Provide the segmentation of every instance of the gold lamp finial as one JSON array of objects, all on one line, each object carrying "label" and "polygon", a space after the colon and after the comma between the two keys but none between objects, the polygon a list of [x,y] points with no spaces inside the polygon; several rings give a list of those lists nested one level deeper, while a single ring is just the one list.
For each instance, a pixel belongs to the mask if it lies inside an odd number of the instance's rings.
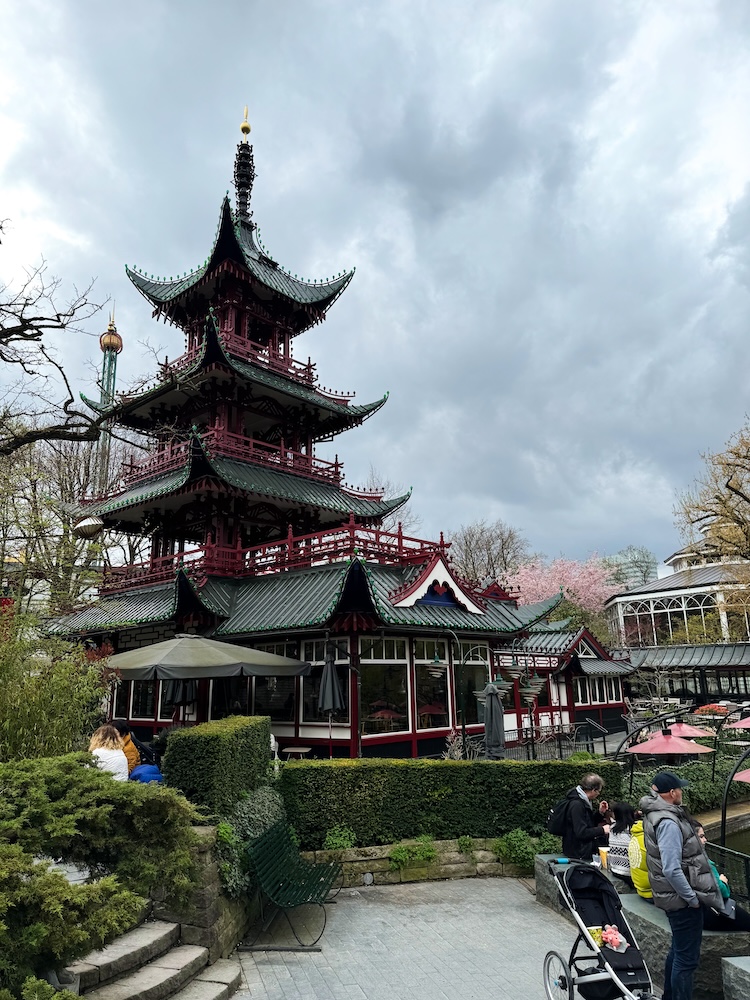
[{"label": "gold lamp finial", "polygon": [[244,119],[241,124],[240,129],[243,135],[243,142],[247,142],[247,137],[251,131],[251,127],[248,121],[248,106],[245,106],[244,111]]}]

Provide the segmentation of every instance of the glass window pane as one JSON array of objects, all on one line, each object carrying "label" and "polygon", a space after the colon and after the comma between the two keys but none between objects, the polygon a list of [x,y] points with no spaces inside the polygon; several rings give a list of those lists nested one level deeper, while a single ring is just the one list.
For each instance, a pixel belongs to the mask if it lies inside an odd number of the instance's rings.
[{"label": "glass window pane", "polygon": [[234,715],[249,715],[249,678],[239,677],[231,677],[229,678],[218,678],[211,681],[210,714],[210,719],[219,719]]},{"label": "glass window pane", "polygon": [[156,711],[156,681],[132,681],[132,703],[131,718],[154,720]]},{"label": "glass window pane", "polygon": [[484,706],[479,703],[474,692],[484,690],[489,680],[489,669],[487,664],[466,663],[462,666],[458,666],[456,674],[457,708],[460,713],[462,706],[461,697],[463,692],[465,713],[465,723],[469,725],[484,722]]},{"label": "glass window pane", "polygon": [[275,722],[293,722],[295,717],[295,678],[283,677],[254,677],[254,705],[253,714],[257,715],[268,716]]},{"label": "glass window pane", "polygon": [[123,681],[117,687],[115,693],[115,697],[113,709],[113,716],[116,718],[127,718],[128,714],[128,704],[129,682]]},{"label": "glass window pane", "polygon": [[447,728],[449,722],[448,709],[447,671],[445,666],[441,666],[426,664],[418,664],[415,668],[417,712],[417,729]]},{"label": "glass window pane", "polygon": [[[321,663],[312,665],[311,674],[302,679],[303,717],[303,722],[328,722],[328,713],[319,711],[318,705],[323,667]],[[349,676],[349,667],[345,664],[336,664],[335,668],[344,704],[341,710],[332,713],[332,722],[342,724],[349,723],[349,695],[350,691]]]},{"label": "glass window pane", "polygon": [[408,714],[407,671],[406,663],[386,663],[382,664],[370,664],[362,672],[362,698],[363,730],[364,734],[379,734],[407,730],[409,726]]}]

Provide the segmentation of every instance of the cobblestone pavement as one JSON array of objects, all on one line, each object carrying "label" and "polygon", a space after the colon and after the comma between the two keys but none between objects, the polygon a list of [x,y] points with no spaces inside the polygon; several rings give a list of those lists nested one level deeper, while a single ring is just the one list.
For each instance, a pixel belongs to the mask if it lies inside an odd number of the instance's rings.
[{"label": "cobblestone pavement", "polygon": [[[525,886],[512,879],[469,879],[341,890],[337,904],[327,907],[329,915],[320,953],[260,952],[240,954],[245,980],[237,1000],[297,1000],[497,1000],[542,1000],[545,996],[542,979],[542,964],[545,953],[554,947],[567,955],[575,936],[572,924],[538,904]],[[293,943],[283,916],[279,916],[270,930],[276,943]],[[318,916],[310,912],[310,927]]]}]

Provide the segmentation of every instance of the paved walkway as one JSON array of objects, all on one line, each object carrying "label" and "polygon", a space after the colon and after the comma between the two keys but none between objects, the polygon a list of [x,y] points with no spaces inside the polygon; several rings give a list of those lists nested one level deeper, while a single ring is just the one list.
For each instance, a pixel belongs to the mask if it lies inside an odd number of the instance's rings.
[{"label": "paved walkway", "polygon": [[[236,995],[237,1000],[418,1000],[543,1000],[542,965],[545,953],[554,947],[567,955],[575,937],[573,925],[540,905],[525,886],[513,879],[473,879],[342,889],[336,905],[328,906],[328,922],[319,953],[261,952],[240,954],[246,983]],[[276,943],[293,943],[282,915],[271,929]]]}]

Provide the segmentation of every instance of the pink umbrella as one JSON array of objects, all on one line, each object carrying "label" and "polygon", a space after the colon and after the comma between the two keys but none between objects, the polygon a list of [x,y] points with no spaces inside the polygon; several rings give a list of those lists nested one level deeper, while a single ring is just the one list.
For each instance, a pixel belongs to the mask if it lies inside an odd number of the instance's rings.
[{"label": "pink umbrella", "polygon": [[673,736],[685,738],[704,737],[714,737],[716,732],[703,729],[683,722],[679,722],[667,727]]},{"label": "pink umbrella", "polygon": [[728,723],[725,728],[742,729],[750,729],[750,717],[731,723]]},{"label": "pink umbrella", "polygon": [[733,780],[743,782],[750,783],[750,769],[746,769],[735,774]]},{"label": "pink umbrella", "polygon": [[646,741],[627,748],[627,752],[638,754],[661,755],[682,755],[706,753],[715,753],[713,749],[700,745],[667,732],[663,732]]}]

